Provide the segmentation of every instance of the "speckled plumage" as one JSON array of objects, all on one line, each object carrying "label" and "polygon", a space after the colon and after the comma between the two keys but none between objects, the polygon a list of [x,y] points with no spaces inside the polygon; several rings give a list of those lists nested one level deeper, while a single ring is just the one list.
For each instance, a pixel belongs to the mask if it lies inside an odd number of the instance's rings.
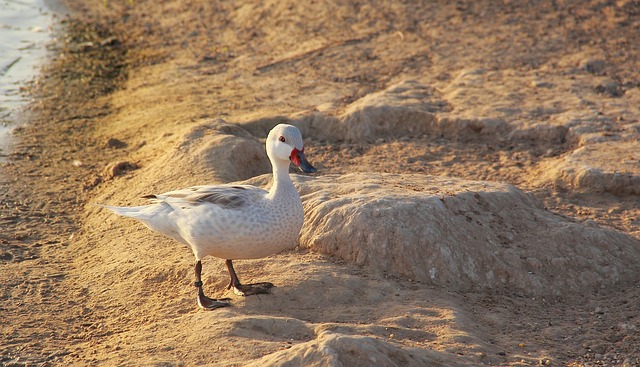
[{"label": "speckled plumage", "polygon": [[239,185],[198,186],[145,197],[152,200],[153,204],[135,207],[122,207],[104,206],[118,214],[137,219],[153,230],[178,241],[190,247],[198,261],[207,255],[230,260],[259,258],[268,256],[295,246],[304,220],[303,209],[299,195],[289,176],[288,169],[294,153],[303,151],[303,141],[298,129],[290,125],[280,124],[272,129],[266,141],[267,153],[272,164],[274,178],[272,188],[268,191],[253,186]]}]

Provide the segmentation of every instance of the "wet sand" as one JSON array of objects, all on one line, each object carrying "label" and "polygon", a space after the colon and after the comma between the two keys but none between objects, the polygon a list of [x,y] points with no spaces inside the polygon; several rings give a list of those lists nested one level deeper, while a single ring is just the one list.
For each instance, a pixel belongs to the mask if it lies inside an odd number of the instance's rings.
[{"label": "wet sand", "polygon": [[39,67],[44,61],[47,43],[52,41],[49,33],[52,22],[52,15],[43,1],[5,1],[0,7],[0,148],[0,161],[10,150],[10,132],[20,121],[20,108],[29,101],[21,86],[34,80],[38,74]]}]

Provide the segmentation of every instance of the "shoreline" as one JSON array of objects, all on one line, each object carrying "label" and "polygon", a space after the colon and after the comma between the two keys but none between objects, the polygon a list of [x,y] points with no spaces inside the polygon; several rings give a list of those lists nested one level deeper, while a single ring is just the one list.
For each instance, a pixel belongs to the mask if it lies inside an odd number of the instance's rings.
[{"label": "shoreline", "polygon": [[48,31],[55,21],[54,8],[54,4],[48,4],[44,0],[32,3],[7,3],[2,6],[6,14],[0,21],[5,20],[1,32],[5,37],[5,43],[2,48],[4,65],[0,65],[0,76],[4,79],[0,87],[2,94],[0,98],[0,123],[4,126],[0,126],[0,163],[11,152],[11,130],[19,126],[24,119],[20,117],[20,110],[30,102],[23,97],[25,86],[37,79],[38,72],[36,66],[41,65],[46,62],[47,46],[52,41]]},{"label": "shoreline", "polygon": [[[267,259],[239,262],[238,269],[251,280],[275,280],[274,295],[233,299],[234,308],[202,313],[195,308],[189,251],[131,222],[112,217],[92,204],[137,205],[142,195],[191,185],[244,180],[268,172],[258,153],[244,157],[239,153],[261,148],[262,131],[280,121],[303,126],[308,158],[327,176],[343,177],[348,173],[409,175],[418,184],[393,186],[415,194],[442,178],[439,196],[458,198],[472,185],[479,196],[482,182],[506,182],[519,188],[566,225],[600,233],[615,229],[631,244],[640,238],[638,199],[629,183],[640,174],[634,168],[640,112],[633,102],[640,99],[638,77],[627,68],[638,62],[620,45],[600,44],[591,32],[604,15],[622,17],[629,9],[586,7],[578,17],[570,5],[552,10],[532,4],[505,4],[485,8],[481,18],[475,6],[434,5],[429,8],[391,2],[376,6],[240,4],[123,2],[68,2],[74,15],[65,21],[67,43],[62,43],[34,94],[40,99],[30,108],[35,122],[18,130],[19,142],[2,184],[3,202],[0,219],[7,229],[0,234],[4,314],[0,363],[42,363],[46,365],[127,364],[186,364],[273,365],[283,360],[321,363],[329,358],[313,351],[329,347],[343,362],[364,363],[366,355],[352,357],[340,346],[351,345],[354,350],[374,350],[389,358],[418,358],[442,366],[611,363],[637,363],[638,288],[614,283],[591,289],[588,275],[580,292],[530,298],[520,289],[467,290],[372,270],[320,247],[319,234],[306,225],[300,248]],[[505,224],[476,234],[497,233],[516,256],[542,257],[549,249],[533,241],[523,242]],[[217,259],[207,259],[205,281],[212,296],[226,296],[224,272]],[[466,214],[481,223],[496,224],[491,218],[513,216],[481,207]],[[600,31],[617,40],[634,22],[622,20]],[[529,260],[532,274],[563,266]],[[532,13],[539,17],[516,26],[510,16]],[[429,128],[414,134],[404,121],[419,121]],[[568,18],[558,36],[542,29]],[[507,36],[508,40],[478,37],[489,31]],[[532,49],[532,38],[546,39],[546,46]],[[580,243],[574,246],[597,250],[602,244]],[[405,129],[399,136],[389,136],[389,127]],[[609,173],[617,186],[601,184]],[[580,170],[582,162],[590,164],[589,176]],[[614,175],[624,169],[630,180]],[[372,201],[384,201],[384,189]],[[615,157],[606,153],[615,146]]]}]

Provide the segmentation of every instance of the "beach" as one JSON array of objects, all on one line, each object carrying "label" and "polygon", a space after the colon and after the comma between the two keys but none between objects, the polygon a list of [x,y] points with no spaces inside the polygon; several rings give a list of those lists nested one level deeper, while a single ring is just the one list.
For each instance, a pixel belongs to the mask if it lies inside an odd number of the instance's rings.
[{"label": "beach", "polygon": [[[3,166],[0,247],[1,366],[163,365],[452,366],[640,366],[640,117],[639,2],[627,1],[533,2],[336,2],[64,1],[70,17],[62,17],[58,40],[38,82],[30,83],[29,123],[14,130],[15,147]],[[231,298],[232,307],[205,312],[196,306],[192,251],[132,220],[117,217],[98,205],[144,205],[143,196],[195,185],[237,182],[270,186],[270,166],[263,149],[267,131],[279,122],[297,125],[303,133],[306,157],[319,171],[307,177],[291,170],[305,209],[305,222],[297,248],[267,258],[233,262],[245,281],[275,283],[273,294],[241,297],[225,290],[228,279],[222,259],[205,258],[203,280],[207,295]]]}]

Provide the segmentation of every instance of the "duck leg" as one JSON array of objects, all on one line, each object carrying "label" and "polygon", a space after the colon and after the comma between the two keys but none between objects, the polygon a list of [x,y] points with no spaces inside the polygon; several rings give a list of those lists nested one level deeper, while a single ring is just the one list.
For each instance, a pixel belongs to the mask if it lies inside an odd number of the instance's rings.
[{"label": "duck leg", "polygon": [[230,275],[230,282],[226,289],[233,289],[235,294],[243,296],[253,295],[258,294],[269,294],[271,289],[274,285],[268,282],[255,283],[251,284],[241,284],[239,279],[233,267],[232,260],[226,260],[226,264]]},{"label": "duck leg", "polygon": [[213,299],[206,296],[205,295],[202,288],[203,283],[201,280],[202,265],[200,260],[198,260],[195,265],[195,276],[196,280],[194,284],[198,289],[198,296],[197,300],[200,307],[206,310],[211,310],[219,308],[224,307],[230,306],[229,298],[217,299]]}]

